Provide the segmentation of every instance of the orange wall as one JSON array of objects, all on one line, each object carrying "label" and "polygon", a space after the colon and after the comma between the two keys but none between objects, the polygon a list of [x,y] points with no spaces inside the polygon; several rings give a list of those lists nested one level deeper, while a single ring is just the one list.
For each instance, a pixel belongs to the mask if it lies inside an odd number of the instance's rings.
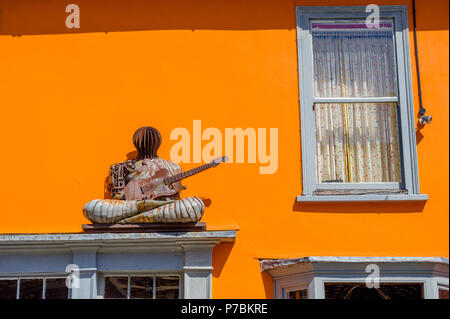
[{"label": "orange wall", "polygon": [[[295,196],[301,194],[301,166],[295,18],[295,5],[325,5],[410,4],[408,0],[398,1],[193,0],[117,1],[0,0],[0,129],[2,182],[0,188],[3,199],[1,212],[0,233],[80,232],[82,223],[87,223],[80,210],[87,201],[105,196],[103,186],[110,164],[123,161],[133,149],[131,137],[135,129],[144,125],[156,126],[162,132],[163,140],[160,156],[169,159],[170,148],[176,142],[168,140],[171,130],[177,127],[192,129],[192,119],[201,119],[203,128],[279,128],[279,169],[274,175],[259,175],[258,164],[228,164],[187,180],[184,196],[199,195],[211,198],[213,203],[206,211],[203,219],[210,229],[238,229],[236,243],[217,246],[214,253],[214,297],[264,297],[272,294],[270,277],[260,274],[257,257],[294,257],[314,255],[433,256],[448,257],[449,109],[449,64],[448,1],[418,0],[418,32],[424,103],[434,122],[420,131],[423,136],[418,145],[421,191],[431,197],[425,205],[313,205],[305,208],[294,204]],[[81,30],[65,29],[65,5],[77,3],[81,10]],[[418,108],[415,61],[411,50],[416,112]],[[185,170],[196,164],[181,164]],[[410,6],[410,27],[412,31],[412,14]]]}]

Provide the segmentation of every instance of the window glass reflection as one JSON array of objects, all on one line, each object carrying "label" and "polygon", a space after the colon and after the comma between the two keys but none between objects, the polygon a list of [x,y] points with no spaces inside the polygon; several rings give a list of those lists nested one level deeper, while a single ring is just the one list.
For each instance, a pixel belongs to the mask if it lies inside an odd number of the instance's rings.
[{"label": "window glass reflection", "polygon": [[105,277],[105,291],[104,298],[127,298],[128,277]]},{"label": "window glass reflection", "polygon": [[19,298],[22,299],[42,299],[43,285],[43,279],[20,279],[20,291]]},{"label": "window glass reflection", "polygon": [[66,285],[66,279],[64,278],[47,278],[46,281],[46,291],[45,298],[48,299],[67,299],[68,297],[68,288]]},{"label": "window glass reflection", "polygon": [[17,289],[17,280],[15,279],[13,280],[0,280],[0,299],[16,299]]},{"label": "window glass reflection", "polygon": [[153,299],[153,277],[131,277],[130,280],[130,298],[149,299]]},{"label": "window glass reflection", "polygon": [[175,299],[179,298],[179,277],[175,276],[164,276],[162,277],[157,277],[157,283],[156,298],[159,299]]}]

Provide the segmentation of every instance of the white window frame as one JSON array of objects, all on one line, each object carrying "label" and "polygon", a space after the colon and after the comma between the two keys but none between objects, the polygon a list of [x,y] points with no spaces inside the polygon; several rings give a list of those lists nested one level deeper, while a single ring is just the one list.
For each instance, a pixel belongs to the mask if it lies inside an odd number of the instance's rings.
[{"label": "white window frame", "polygon": [[307,290],[307,299],[310,299],[308,285],[305,281],[304,283],[296,283],[291,286],[285,286],[282,288],[283,294],[283,299],[288,299],[288,296],[290,292],[294,291],[303,290]]},{"label": "white window frame", "polygon": [[293,291],[304,290],[306,290],[306,299],[310,299],[308,293],[308,287],[307,285],[303,285],[301,286],[296,286],[292,287],[284,288],[284,299],[289,299],[289,293]]},{"label": "white window frame", "polygon": [[[20,299],[20,284],[21,280],[26,279],[42,279],[43,281],[43,285],[41,299],[46,299],[46,283],[47,279],[62,279],[66,280],[68,277],[67,275],[57,274],[19,274],[21,275],[7,276],[0,276],[0,280],[11,280],[16,281],[16,299]],[[66,299],[71,299],[71,292],[69,287],[68,289],[68,295]]]},{"label": "white window frame", "polygon": [[398,97],[374,98],[345,98],[346,102],[350,101],[356,103],[397,102],[399,107],[399,144],[401,157],[402,181],[400,188],[406,194],[378,195],[350,195],[324,196],[315,196],[318,189],[346,190],[367,190],[382,189],[387,191],[392,190],[399,190],[399,183],[339,183],[317,183],[317,171],[314,104],[319,103],[337,103],[342,102],[343,98],[315,98],[313,87],[313,63],[312,50],[311,19],[325,20],[330,19],[366,19],[369,14],[364,6],[328,7],[297,7],[297,38],[298,46],[299,78],[301,129],[303,188],[302,196],[297,196],[297,201],[350,201],[367,200],[371,201],[384,200],[427,200],[427,195],[420,195],[415,131],[414,112],[412,88],[407,5],[397,6],[380,6],[380,19],[393,19],[396,53],[396,59],[398,83]]},{"label": "white window frame", "polygon": [[157,273],[153,272],[151,273],[147,272],[143,273],[136,272],[128,273],[122,273],[118,272],[110,273],[105,273],[99,274],[98,279],[98,292],[97,299],[104,299],[105,289],[105,277],[128,277],[127,292],[127,298],[119,298],[122,299],[135,299],[130,297],[131,290],[130,287],[130,281],[131,277],[153,277],[153,299],[157,299],[156,296],[156,277],[169,276],[178,277],[179,283],[179,292],[178,299],[182,299],[184,293],[183,286],[183,274],[179,273]]},{"label": "white window frame", "polygon": [[286,299],[289,291],[308,288],[307,299],[325,299],[325,283],[364,283],[371,273],[366,271],[366,267],[370,264],[378,265],[380,270],[379,279],[380,284],[400,283],[405,284],[423,284],[423,299],[439,299],[439,289],[448,289],[449,282],[448,267],[448,259],[437,257],[347,257],[317,256],[293,259],[265,260],[260,260],[261,270],[269,272],[273,279],[274,293],[274,299]]},{"label": "white window frame", "polygon": [[[429,284],[427,279],[403,278],[397,278],[381,277],[379,283],[380,285],[385,284],[420,284],[422,287],[422,299],[429,299],[431,298],[425,298],[425,296],[429,297],[426,292]],[[333,278],[321,279],[323,278],[317,280],[318,285],[322,288],[320,290],[320,294],[318,299],[325,299],[325,284],[342,283],[347,283],[352,284],[350,283],[364,284],[366,283],[365,278],[363,279],[355,275],[355,278]]]}]

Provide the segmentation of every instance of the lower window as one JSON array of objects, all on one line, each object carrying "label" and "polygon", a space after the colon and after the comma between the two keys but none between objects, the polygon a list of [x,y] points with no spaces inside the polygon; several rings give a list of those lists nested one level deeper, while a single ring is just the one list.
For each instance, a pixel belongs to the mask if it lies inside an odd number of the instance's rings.
[{"label": "lower window", "polygon": [[366,283],[325,283],[325,299],[395,299],[399,300],[404,299],[423,299],[423,285],[420,283],[393,283],[385,284],[381,283],[378,288],[368,288]]},{"label": "lower window", "polygon": [[439,287],[438,290],[439,295],[439,299],[449,299],[449,293],[448,284],[447,287]]},{"label": "lower window", "polygon": [[288,291],[287,294],[287,299],[308,299],[307,293],[307,289],[300,289],[298,290]]},{"label": "lower window", "polygon": [[105,276],[104,298],[127,299],[179,299],[180,283],[180,277],[175,275],[167,276],[161,276],[151,275],[149,276]]},{"label": "lower window", "polygon": [[3,299],[68,299],[69,295],[69,290],[66,284],[66,278],[15,278],[13,279],[0,279],[0,298]]}]

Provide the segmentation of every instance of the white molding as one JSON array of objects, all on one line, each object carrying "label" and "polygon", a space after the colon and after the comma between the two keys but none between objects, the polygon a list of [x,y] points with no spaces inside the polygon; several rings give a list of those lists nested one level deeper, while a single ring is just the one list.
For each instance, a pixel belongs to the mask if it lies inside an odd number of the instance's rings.
[{"label": "white molding", "polygon": [[447,265],[448,270],[449,260],[450,259],[441,257],[410,257],[388,256],[383,256],[381,257],[377,256],[371,257],[373,256],[309,256],[305,257],[276,259],[259,259],[261,268],[261,271],[275,269],[279,269],[283,267],[287,267],[292,265],[314,263],[430,263]]},{"label": "white molding", "polygon": [[96,234],[82,233],[40,234],[4,234],[0,235],[0,245],[4,245],[22,243],[37,244],[42,243],[53,244],[62,243],[67,244],[74,243],[83,243],[83,245],[90,243],[98,245],[100,243],[122,242],[129,241],[133,242],[138,241],[171,241],[175,240],[180,241],[191,241],[195,242],[202,239],[217,239],[222,242],[233,241],[236,235],[236,230],[230,230],[226,231],[216,231],[194,232],[165,232],[143,233],[94,233]]}]

